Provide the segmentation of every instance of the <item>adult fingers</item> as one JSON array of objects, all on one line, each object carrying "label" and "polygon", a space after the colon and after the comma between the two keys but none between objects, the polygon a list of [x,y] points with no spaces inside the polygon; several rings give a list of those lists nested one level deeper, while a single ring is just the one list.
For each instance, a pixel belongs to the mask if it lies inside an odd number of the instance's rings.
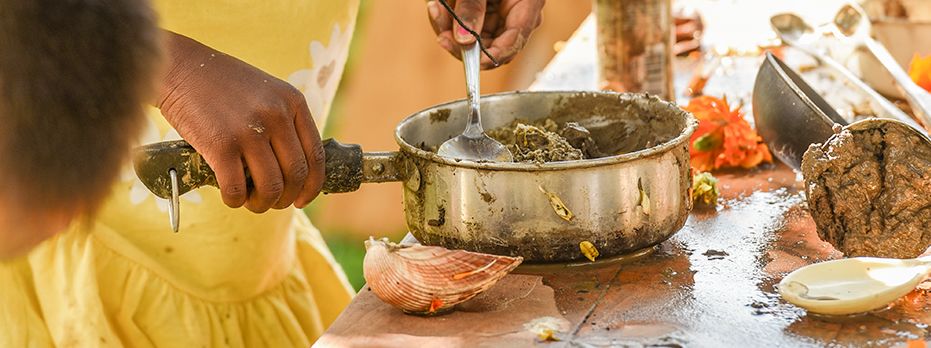
[{"label": "adult fingers", "polygon": [[[486,0],[458,0],[455,4],[454,11],[470,29],[477,33],[481,33],[486,10]],[[467,45],[472,43],[476,40],[467,30],[463,28],[456,22],[453,26],[454,37],[456,42],[461,45]]]},{"label": "adult fingers", "polygon": [[451,31],[447,31],[437,35],[437,42],[442,48],[448,52],[454,57],[461,60],[461,47],[455,40]]},{"label": "adult fingers", "polygon": [[[542,22],[542,11],[543,1],[530,0],[526,0],[517,3],[508,9],[504,9],[505,16],[504,21],[504,27],[500,34],[495,37],[489,44],[488,51],[502,64],[510,62],[525,45],[531,34]],[[483,68],[487,69],[494,68],[493,63],[487,57],[483,57],[482,62]]]},{"label": "adult fingers", "polygon": [[[508,64],[513,59],[525,44],[526,39],[521,37],[519,29],[514,28],[505,30],[502,34],[490,41],[489,46],[487,49],[488,53],[494,57],[500,65]],[[486,56],[482,54],[481,61],[481,68],[486,70],[496,68],[493,62]]]},{"label": "adult fingers", "polygon": [[458,59],[462,59],[459,46],[453,36],[453,20],[445,8],[435,0],[427,1],[427,10],[431,25],[437,36],[437,44],[442,48]]},{"label": "adult fingers", "polygon": [[426,6],[430,20],[431,26],[436,34],[439,34],[446,31],[451,31],[452,29],[453,20],[444,7],[435,0],[431,0],[426,3]]}]

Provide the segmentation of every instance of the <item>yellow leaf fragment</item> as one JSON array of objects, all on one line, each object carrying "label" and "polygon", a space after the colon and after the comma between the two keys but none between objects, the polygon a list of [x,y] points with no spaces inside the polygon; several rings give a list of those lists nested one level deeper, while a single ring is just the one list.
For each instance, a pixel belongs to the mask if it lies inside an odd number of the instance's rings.
[{"label": "yellow leaf fragment", "polygon": [[591,261],[594,262],[595,260],[600,254],[594,244],[588,241],[582,241],[579,245],[582,254]]},{"label": "yellow leaf fragment", "polygon": [[543,329],[545,330],[541,330],[538,334],[538,339],[541,341],[559,341],[559,339],[554,335],[554,331],[551,329]]},{"label": "yellow leaf fragment", "polygon": [[524,328],[531,333],[537,336],[539,340],[544,342],[549,341],[561,341],[559,334],[569,329],[569,323],[564,319],[549,317],[540,317],[524,324]]},{"label": "yellow leaf fragment", "polygon": [[693,194],[692,197],[693,204],[697,206],[703,205],[708,206],[715,206],[719,195],[719,193],[717,185],[718,181],[711,173],[705,172],[699,172],[693,176],[692,183]]},{"label": "yellow leaf fragment", "polygon": [[649,216],[651,212],[651,204],[649,196],[643,188],[642,184],[640,179],[638,179],[638,186],[640,197],[639,204],[644,214]]},{"label": "yellow leaf fragment", "polygon": [[571,221],[574,217],[574,214],[570,211],[562,200],[554,193],[550,192],[546,190],[541,186],[539,186],[540,191],[544,193],[548,197],[550,204],[554,210],[555,213],[561,218],[567,221]]}]

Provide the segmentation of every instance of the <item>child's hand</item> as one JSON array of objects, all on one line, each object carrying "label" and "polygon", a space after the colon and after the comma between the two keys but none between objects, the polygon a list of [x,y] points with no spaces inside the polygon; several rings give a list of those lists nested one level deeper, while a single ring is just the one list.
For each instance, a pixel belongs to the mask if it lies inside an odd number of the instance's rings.
[{"label": "child's hand", "polygon": [[[168,42],[169,64],[161,86],[157,105],[169,122],[206,160],[216,173],[224,204],[235,208],[245,205],[250,211],[261,213],[271,208],[282,209],[294,204],[300,208],[310,202],[320,191],[324,175],[324,156],[319,135],[303,95],[291,85],[231,56],[226,55],[183,36],[171,33]],[[247,167],[255,187],[247,191],[245,172]]]},{"label": "child's hand", "polygon": [[[542,23],[542,10],[545,0],[445,0],[452,6],[459,17],[472,29],[480,34],[487,50],[501,64],[509,63],[524,46],[532,33]],[[461,58],[460,46],[470,44],[475,41],[474,37],[459,26],[438,0],[432,0],[427,3],[428,14],[439,44],[457,58]],[[495,67],[489,58],[483,55],[481,63],[483,69],[491,69]]]}]

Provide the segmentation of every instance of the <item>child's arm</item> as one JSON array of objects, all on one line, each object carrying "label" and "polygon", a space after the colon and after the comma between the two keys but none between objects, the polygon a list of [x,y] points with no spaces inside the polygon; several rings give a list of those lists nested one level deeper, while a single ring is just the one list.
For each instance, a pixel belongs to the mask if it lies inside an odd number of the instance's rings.
[{"label": "child's arm", "polygon": [[[170,123],[206,160],[215,171],[224,202],[231,207],[245,206],[253,212],[260,213],[272,208],[282,209],[293,205],[302,207],[315,198],[321,188],[324,174],[324,155],[318,131],[302,93],[291,85],[244,62],[179,34],[168,33],[168,68],[163,76],[157,105]],[[244,173],[247,166],[255,186],[251,192],[247,192]]]}]

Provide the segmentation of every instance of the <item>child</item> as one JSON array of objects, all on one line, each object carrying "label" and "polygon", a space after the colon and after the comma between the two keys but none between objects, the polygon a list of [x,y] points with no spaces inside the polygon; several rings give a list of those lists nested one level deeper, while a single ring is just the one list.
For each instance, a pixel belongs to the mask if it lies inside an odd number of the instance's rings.
[{"label": "child", "polygon": [[0,179],[0,260],[21,255],[47,237],[64,229],[72,219],[93,213],[108,192],[124,161],[131,142],[136,138],[143,123],[143,102],[154,96],[153,69],[159,59],[159,33],[155,26],[155,16],[144,0],[114,1],[2,0],[0,4]]},{"label": "child", "polygon": [[[43,274],[32,274],[23,255],[42,240],[66,229],[73,220],[85,220],[95,213],[116,179],[132,142],[143,126],[143,104],[154,97],[153,79],[160,60],[160,33],[156,27],[155,15],[144,0],[0,0],[0,328],[0,347],[51,346],[53,342],[45,328],[42,310],[32,295],[34,280]],[[89,345],[87,341],[71,341],[58,344]]]},{"label": "child", "polygon": [[[19,315],[0,314],[0,347],[49,342],[62,346],[305,347],[317,339],[352,298],[351,288],[319,234],[299,208],[318,194],[323,172],[317,127],[324,124],[348,54],[360,0],[281,0],[277,1],[183,0],[153,0],[165,31],[166,67],[159,76],[160,87],[140,142],[149,143],[183,137],[201,153],[217,174],[220,189],[202,188],[182,195],[180,233],[172,233],[167,224],[166,203],[150,194],[128,169],[118,181],[92,221],[47,239],[0,279],[0,310]],[[504,62],[514,55],[538,23],[542,0],[523,0],[514,6],[494,6],[500,13],[488,13],[501,30],[505,17],[512,30],[502,30],[504,38],[488,48]],[[452,45],[452,20],[441,15],[439,4],[429,3],[436,31]],[[249,168],[254,187],[246,189],[243,167]],[[473,6],[473,19],[486,9]],[[60,6],[45,0],[39,8]]]}]

